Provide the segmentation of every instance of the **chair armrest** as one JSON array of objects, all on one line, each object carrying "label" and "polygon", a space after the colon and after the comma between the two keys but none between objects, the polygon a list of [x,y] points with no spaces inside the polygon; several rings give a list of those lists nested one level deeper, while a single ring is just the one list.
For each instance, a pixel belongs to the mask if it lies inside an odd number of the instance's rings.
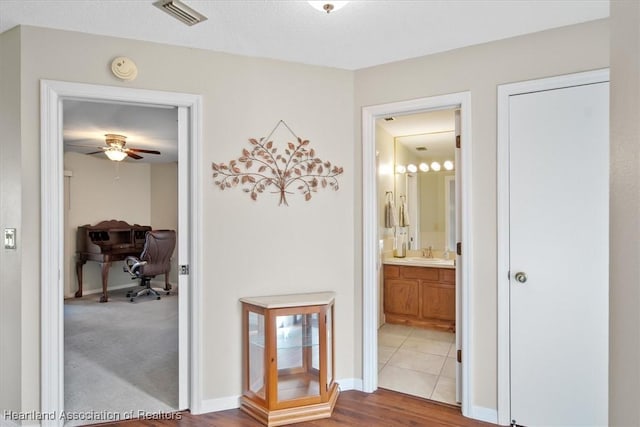
[{"label": "chair armrest", "polygon": [[132,256],[125,257],[123,270],[130,273],[131,275],[135,277],[139,276],[139,271],[140,267],[147,264],[147,261],[141,261],[139,258]]}]

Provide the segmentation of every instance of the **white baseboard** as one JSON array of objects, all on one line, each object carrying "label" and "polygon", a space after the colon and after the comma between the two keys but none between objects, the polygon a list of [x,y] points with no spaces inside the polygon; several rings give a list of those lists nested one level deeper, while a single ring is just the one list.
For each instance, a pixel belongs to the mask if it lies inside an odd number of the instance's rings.
[{"label": "white baseboard", "polygon": [[498,424],[498,414],[496,409],[489,408],[471,405],[471,414],[468,414],[468,418],[470,418],[494,424]]},{"label": "white baseboard", "polygon": [[[107,290],[111,291],[134,287],[139,286],[139,281],[131,281],[133,282],[117,285],[109,286]],[[83,290],[83,296],[102,293],[102,288],[98,288],[94,289],[89,289]],[[164,288],[165,280],[152,280],[151,283],[152,287]],[[178,283],[171,282],[172,291],[178,291]],[[74,293],[64,296],[65,299],[70,299],[75,297]]]},{"label": "white baseboard", "polygon": [[205,400],[201,401],[200,410],[197,414],[201,414],[210,412],[225,411],[223,410],[235,409],[240,407],[240,396],[231,396]]},{"label": "white baseboard", "polygon": [[[204,400],[201,402],[199,414],[235,409],[240,407],[240,396],[230,396],[226,397]],[[339,385],[341,391],[352,390],[362,390],[362,379],[351,378],[349,379],[341,379],[336,381]]]},{"label": "white baseboard", "polygon": [[341,391],[353,390],[362,391],[363,389],[363,383],[362,379],[356,378],[344,378],[346,379],[341,379],[335,380],[339,385]]}]

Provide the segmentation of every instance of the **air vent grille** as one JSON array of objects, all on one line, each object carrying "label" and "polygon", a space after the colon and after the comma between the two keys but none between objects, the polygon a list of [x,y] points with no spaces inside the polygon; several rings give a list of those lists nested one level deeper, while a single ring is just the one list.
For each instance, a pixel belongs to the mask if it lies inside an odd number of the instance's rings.
[{"label": "air vent grille", "polygon": [[203,21],[207,20],[207,17],[199,13],[178,0],[159,0],[152,4],[160,9],[189,26],[191,26]]},{"label": "air vent grille", "polygon": [[424,146],[418,146],[414,148],[418,151],[427,151],[427,148]]}]

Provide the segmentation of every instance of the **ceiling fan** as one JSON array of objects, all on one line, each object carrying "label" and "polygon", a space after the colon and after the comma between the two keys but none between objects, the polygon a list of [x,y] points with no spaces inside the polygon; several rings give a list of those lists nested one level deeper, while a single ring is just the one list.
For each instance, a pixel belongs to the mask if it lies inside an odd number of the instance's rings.
[{"label": "ceiling fan", "polygon": [[160,155],[160,151],[125,147],[127,137],[122,135],[114,134],[105,134],[105,140],[106,146],[98,147],[101,150],[87,153],[89,155],[103,153],[112,161],[123,161],[127,156],[136,160],[142,159],[143,157],[135,153],[143,153]]}]

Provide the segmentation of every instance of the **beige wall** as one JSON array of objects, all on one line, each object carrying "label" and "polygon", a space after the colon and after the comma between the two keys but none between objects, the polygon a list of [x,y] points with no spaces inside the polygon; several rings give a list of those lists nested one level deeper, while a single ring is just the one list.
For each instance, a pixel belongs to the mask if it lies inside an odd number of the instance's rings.
[{"label": "beige wall", "polygon": [[[151,168],[149,163],[114,162],[99,156],[90,156],[68,151],[64,156],[64,170],[72,173],[71,177],[65,178],[68,182],[65,188],[67,198],[66,211],[67,235],[65,241],[65,297],[72,297],[77,289],[77,280],[75,272],[76,234],[78,226],[90,224],[94,225],[101,221],[114,219],[124,221],[130,224],[150,225],[155,228],[150,216],[151,200]],[[92,291],[101,290],[102,286],[100,265],[95,262],[87,262],[83,268],[83,288],[87,294]],[[109,272],[109,287],[133,283],[130,276],[122,271],[122,263],[114,263]]]},{"label": "beige wall", "polygon": [[[154,229],[168,229],[178,231],[178,163],[152,163],[150,169],[150,189],[151,193],[150,206],[150,221]],[[175,246],[171,271],[169,277],[172,284],[177,284],[178,245]]]},{"label": "beige wall", "polygon": [[[15,327],[22,326],[23,354],[30,354],[23,362],[22,370],[31,374],[23,380],[25,394],[30,398],[22,403],[22,410],[39,409],[39,232],[40,226],[39,79],[47,79],[192,93],[203,95],[202,212],[203,274],[203,394],[205,400],[239,395],[241,388],[240,296],[336,290],[336,377],[353,378],[359,374],[354,365],[354,272],[353,175],[353,73],[341,70],[224,54],[136,41],[22,26],[22,133],[24,205],[29,209],[21,216],[25,247],[32,248],[25,254],[31,262],[29,274],[23,274],[21,284],[30,315],[14,322]],[[318,191],[308,203],[296,194],[289,195],[289,207],[278,206],[278,197],[265,192],[256,203],[238,189],[222,192],[213,185],[210,164],[239,157],[248,138],[266,136],[281,118],[300,136],[309,139],[318,156],[344,168],[345,172],[339,179],[340,191]],[[138,64],[139,74],[135,82],[123,83],[111,76],[108,66],[113,57],[126,54]]]},{"label": "beige wall", "polygon": [[[356,112],[362,107],[437,95],[467,91],[471,92],[472,115],[473,173],[471,178],[473,195],[472,218],[474,226],[474,259],[472,283],[474,315],[470,321],[473,326],[472,349],[474,379],[473,406],[495,409],[497,405],[496,304],[496,220],[496,92],[499,84],[601,68],[609,66],[609,29],[607,20],[600,20],[428,56],[361,70],[355,73],[355,102]],[[357,123],[361,123],[360,114],[356,113]],[[358,127],[357,141],[361,140]]]},{"label": "beige wall", "polygon": [[640,267],[640,41],[640,3],[633,1],[611,1],[611,57],[610,128],[611,142],[610,225],[610,341],[609,425],[614,426],[640,426],[640,407],[639,403],[640,377]]},{"label": "beige wall", "polygon": [[22,287],[20,286],[23,266],[22,257],[23,246],[22,225],[21,147],[20,110],[20,32],[15,29],[0,35],[0,213],[0,230],[7,228],[18,228],[17,250],[6,250],[3,245],[0,250],[0,409],[18,410],[21,408],[22,382],[21,358],[22,352],[21,345]]}]

